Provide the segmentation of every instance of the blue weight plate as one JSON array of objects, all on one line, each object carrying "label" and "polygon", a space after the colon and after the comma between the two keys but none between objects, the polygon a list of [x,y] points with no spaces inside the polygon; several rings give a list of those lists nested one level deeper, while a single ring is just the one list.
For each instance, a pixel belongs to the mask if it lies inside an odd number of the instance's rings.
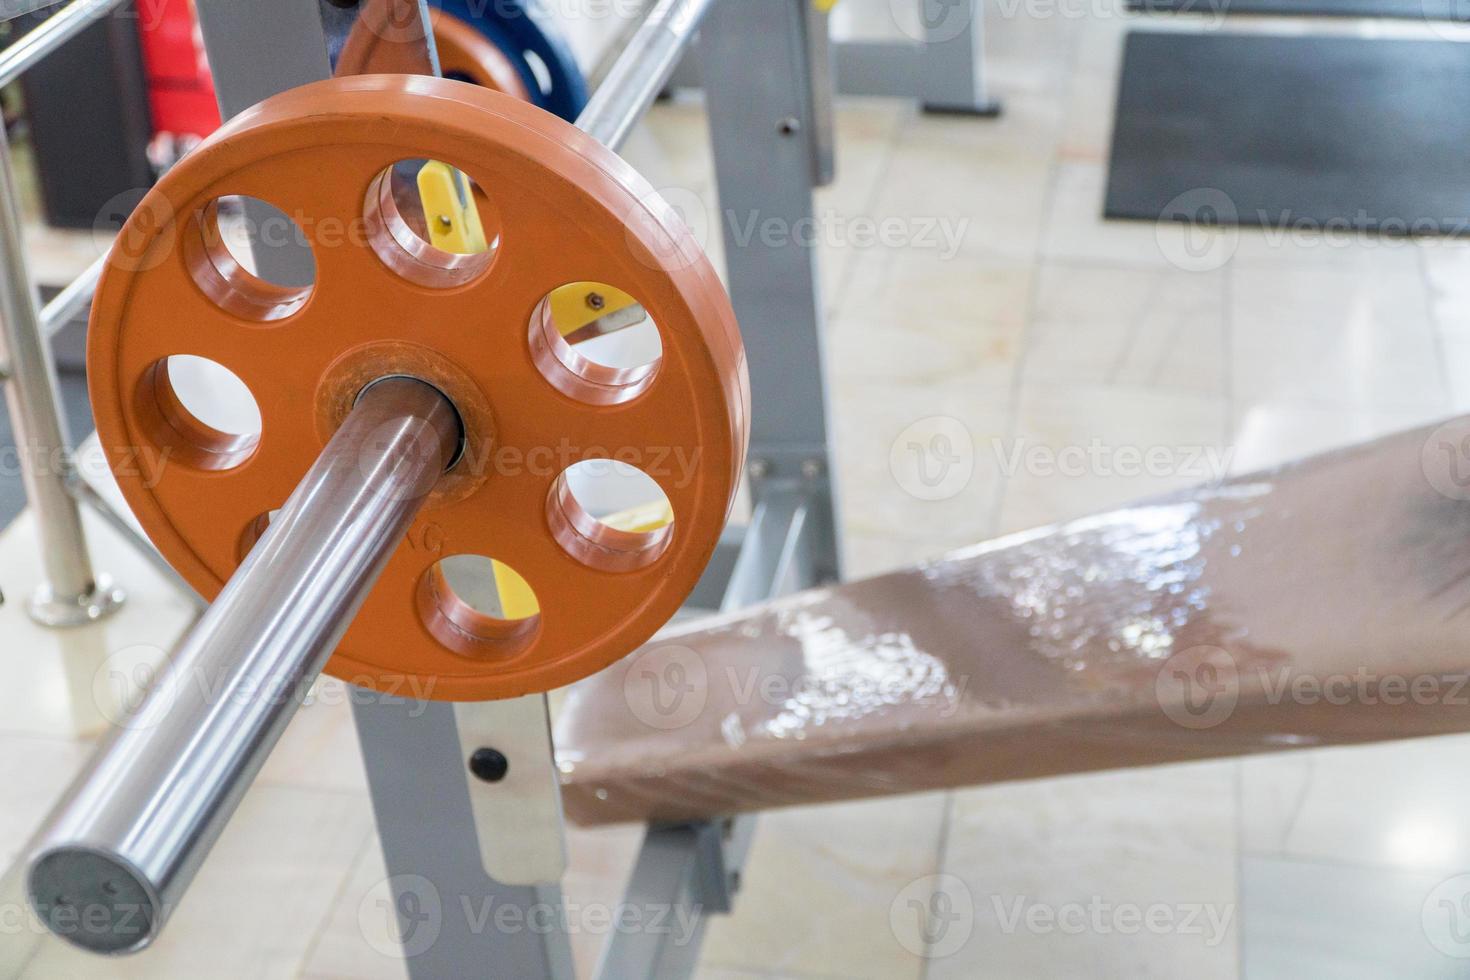
[{"label": "blue weight plate", "polygon": [[[586,82],[565,41],[529,11],[523,0],[428,0],[430,6],[436,7],[471,24],[510,57],[530,93],[535,104],[569,121],[574,121],[587,102],[588,95]],[[537,61],[544,67],[544,73],[539,73],[534,66]]]}]

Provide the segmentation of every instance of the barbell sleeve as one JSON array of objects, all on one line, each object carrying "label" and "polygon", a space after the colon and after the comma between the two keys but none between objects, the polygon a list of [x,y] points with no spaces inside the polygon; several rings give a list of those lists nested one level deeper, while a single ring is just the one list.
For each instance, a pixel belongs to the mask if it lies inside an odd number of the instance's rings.
[{"label": "barbell sleeve", "polygon": [[460,418],[448,399],[430,384],[408,378],[388,377],[367,386],[334,436],[216,599],[162,668],[138,710],[126,719],[66,793],[34,842],[28,884],[31,903],[51,931],[80,947],[100,953],[125,953],[145,947],[157,935],[442,474],[451,465],[462,439]]}]

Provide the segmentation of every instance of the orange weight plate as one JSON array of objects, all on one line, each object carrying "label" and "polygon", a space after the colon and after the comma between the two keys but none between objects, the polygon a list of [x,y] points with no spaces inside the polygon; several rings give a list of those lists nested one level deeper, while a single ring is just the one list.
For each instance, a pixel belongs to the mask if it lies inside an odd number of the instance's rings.
[{"label": "orange weight plate", "polygon": [[[419,5],[413,0],[375,0],[358,8],[358,15],[337,62],[335,74],[340,76],[379,73],[423,74],[427,71]],[[436,8],[430,8],[431,25],[442,75],[483,86],[531,102],[531,96],[510,58],[470,23]]]},{"label": "orange weight plate", "polygon": [[[672,209],[617,156],[562,121],[513,98],[460,82],[424,77],[377,75],[320,81],[267,100],[222,128],[162,179],[125,224],[96,293],[88,349],[90,389],[101,440],[132,509],[169,561],[205,596],[216,595],[262,528],[311,465],[365,384],[384,375],[410,375],[437,385],[454,402],[466,426],[465,452],[436,488],[327,667],[333,675],[382,690],[440,700],[492,699],[544,691],[592,674],[645,641],[685,600],[712,553],[732,502],[747,442],[749,390],[743,349],[724,287]],[[500,235],[491,251],[471,256],[440,252],[413,234],[389,185],[395,162],[425,159],[448,162],[473,179]],[[630,367],[568,345],[551,321],[546,296],[560,285],[589,281],[610,284],[635,296],[657,328],[657,359]],[[316,279],[305,287],[276,285],[251,275],[227,249],[220,225],[236,195],[265,201],[294,222],[311,248]],[[661,529],[629,531],[598,522],[579,497],[567,468],[612,460],[643,470],[668,497],[674,521]],[[250,389],[260,410],[260,431],[226,434],[196,417],[167,365],[174,355],[196,355],[228,368]],[[504,623],[459,597],[439,559],[468,555],[494,559],[517,571],[536,595],[540,612],[530,620]]]}]

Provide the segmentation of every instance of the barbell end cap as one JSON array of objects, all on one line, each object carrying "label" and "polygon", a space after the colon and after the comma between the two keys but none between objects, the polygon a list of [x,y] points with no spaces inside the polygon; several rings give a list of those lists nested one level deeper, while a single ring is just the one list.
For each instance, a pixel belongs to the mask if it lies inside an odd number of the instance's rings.
[{"label": "barbell end cap", "polygon": [[31,865],[27,881],[28,899],[34,912],[52,934],[87,952],[111,955],[135,953],[150,945],[164,923],[164,908],[155,887],[143,874],[117,854],[86,846],[65,846],[42,852]]}]

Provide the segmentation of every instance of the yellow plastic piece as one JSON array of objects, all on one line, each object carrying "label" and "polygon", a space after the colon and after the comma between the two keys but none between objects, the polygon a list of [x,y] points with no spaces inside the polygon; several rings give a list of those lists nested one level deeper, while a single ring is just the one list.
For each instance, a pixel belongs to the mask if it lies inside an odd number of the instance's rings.
[{"label": "yellow plastic piece", "polygon": [[[421,168],[417,176],[417,183],[431,244],[441,250],[459,254],[473,254],[485,251],[488,246],[478,210],[473,203],[472,191],[467,178],[457,169],[438,161],[430,161]],[[636,304],[636,300],[621,290],[598,283],[578,282],[555,289],[551,296],[553,321],[564,336],[582,328],[593,321]]]},{"label": "yellow plastic piece", "polygon": [[836,5],[839,0],[813,0],[814,6],[820,11],[827,13],[831,11]]},{"label": "yellow plastic piece", "polygon": [[538,601],[532,589],[520,574],[510,567],[498,561],[492,561],[495,582],[503,616],[507,620],[521,620],[536,615],[539,611]]},{"label": "yellow plastic piece", "polygon": [[[588,282],[576,282],[554,289],[550,297],[552,321],[563,336],[573,333],[595,320],[636,304],[637,300],[621,290],[600,283]],[[600,303],[588,300],[592,296],[600,297]]]},{"label": "yellow plastic piece", "polygon": [[473,254],[486,251],[488,246],[478,209],[474,204],[473,193],[467,177],[457,169],[438,161],[430,161],[421,168],[417,176],[417,183],[431,244],[440,250],[460,254]]},{"label": "yellow plastic piece", "polygon": [[[531,586],[513,569],[498,561],[491,561],[503,618],[510,620],[520,620],[536,615],[539,611],[539,605]],[[652,531],[672,523],[673,515],[668,500],[659,500],[624,510],[601,518],[602,522],[619,530],[638,533]]]},{"label": "yellow plastic piece", "polygon": [[[478,210],[474,205],[472,191],[467,178],[457,169],[438,161],[429,161],[417,173],[417,185],[431,243],[435,248],[458,254],[472,254],[486,251],[488,245]],[[507,620],[526,619],[539,613],[539,605],[531,587],[514,569],[498,561],[492,561],[493,573],[503,616]]]},{"label": "yellow plastic piece", "polygon": [[649,532],[668,525],[673,522],[673,513],[667,500],[660,500],[639,505],[601,518],[601,522],[617,530],[638,533]]},{"label": "yellow plastic piece", "polygon": [[[473,254],[487,250],[488,244],[468,180],[459,170],[439,161],[429,161],[418,171],[417,184],[432,246],[456,254]],[[579,282],[560,287],[551,294],[551,313],[560,333],[565,336],[604,316],[637,304],[635,299],[623,291],[599,283]],[[531,587],[514,569],[498,561],[491,562],[503,618],[510,620],[526,619],[539,613],[539,604]],[[660,501],[613,514],[603,519],[609,526],[631,532],[652,531],[673,521],[668,501]],[[815,0],[820,4],[830,0]]]}]

